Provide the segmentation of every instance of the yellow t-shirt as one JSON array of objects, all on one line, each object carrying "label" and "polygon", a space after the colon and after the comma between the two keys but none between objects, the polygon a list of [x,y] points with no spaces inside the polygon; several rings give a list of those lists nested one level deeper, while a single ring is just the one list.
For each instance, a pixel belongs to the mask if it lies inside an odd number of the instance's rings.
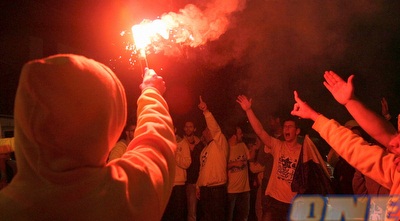
[{"label": "yellow t-shirt", "polygon": [[291,203],[292,199],[297,194],[291,190],[291,185],[298,162],[298,159],[300,154],[301,148],[299,148],[294,151],[290,151],[287,146],[285,142],[271,137],[271,149],[269,149],[274,158],[273,167],[268,185],[265,194],[270,196],[279,201],[286,203]]},{"label": "yellow t-shirt", "polygon": [[248,163],[247,165],[248,157],[248,150],[246,145],[242,142],[230,147],[229,158],[229,162],[227,163],[240,161],[244,164],[240,164],[243,166],[237,166],[233,167],[228,170],[228,183],[227,192],[230,193],[239,193],[243,192],[250,191],[249,183],[248,168]]}]

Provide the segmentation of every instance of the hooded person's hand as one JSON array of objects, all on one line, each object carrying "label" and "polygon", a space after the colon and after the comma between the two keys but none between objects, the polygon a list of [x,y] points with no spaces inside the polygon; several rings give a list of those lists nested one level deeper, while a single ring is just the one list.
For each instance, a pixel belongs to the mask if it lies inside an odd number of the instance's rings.
[{"label": "hooded person's hand", "polygon": [[161,95],[166,91],[166,88],[165,83],[162,77],[157,75],[155,71],[152,69],[145,68],[145,73],[143,77],[143,81],[141,85],[140,83],[140,88],[142,91],[147,88],[153,88],[157,90],[158,90]]}]

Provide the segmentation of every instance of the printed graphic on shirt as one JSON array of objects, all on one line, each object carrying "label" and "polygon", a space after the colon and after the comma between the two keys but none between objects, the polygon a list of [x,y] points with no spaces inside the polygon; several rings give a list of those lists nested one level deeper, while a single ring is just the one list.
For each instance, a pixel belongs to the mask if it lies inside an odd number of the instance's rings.
[{"label": "printed graphic on shirt", "polygon": [[247,171],[247,156],[244,154],[239,156],[236,159],[232,160],[229,161],[229,163],[236,162],[241,162],[243,163],[239,166],[234,166],[229,169],[229,172],[233,173],[242,171],[246,169]]},{"label": "printed graphic on shirt", "polygon": [[201,167],[202,167],[206,164],[208,152],[207,151],[205,152],[204,153],[201,157]]},{"label": "printed graphic on shirt", "polygon": [[298,159],[293,159],[288,156],[284,155],[281,155],[278,160],[278,164],[277,177],[279,179],[288,182],[289,184],[292,182],[295,171],[298,161]]}]

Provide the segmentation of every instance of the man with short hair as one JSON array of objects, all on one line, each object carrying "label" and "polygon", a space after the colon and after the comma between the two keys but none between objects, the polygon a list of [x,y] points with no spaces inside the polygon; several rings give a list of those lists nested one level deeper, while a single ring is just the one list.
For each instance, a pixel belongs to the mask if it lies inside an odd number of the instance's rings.
[{"label": "man with short hair", "polygon": [[280,221],[287,220],[288,212],[290,208],[291,202],[297,193],[292,191],[291,184],[293,180],[296,168],[299,162],[299,157],[301,149],[301,144],[298,143],[298,136],[300,131],[295,120],[293,119],[288,119],[283,121],[283,130],[284,142],[268,134],[263,127],[251,108],[252,100],[243,95],[239,95],[237,101],[245,112],[254,131],[260,138],[265,145],[264,151],[272,154],[274,159],[273,166],[269,182],[265,192],[266,198],[266,211],[263,215],[263,220],[273,220]]},{"label": "man with short hair", "polygon": [[189,120],[185,122],[183,130],[184,130],[184,137],[181,143],[187,145],[190,151],[191,162],[190,166],[186,170],[187,175],[186,186],[187,208],[187,221],[196,221],[197,217],[197,210],[198,200],[196,194],[196,183],[199,175],[200,165],[200,156],[201,152],[204,147],[204,145],[201,141],[195,134],[197,129],[193,121]]},{"label": "man with short hair", "polygon": [[239,126],[235,126],[233,131],[228,134],[229,149],[228,172],[228,184],[227,188],[228,196],[228,221],[236,220],[243,221],[247,220],[249,215],[250,201],[250,190],[248,168],[249,151],[246,145],[243,141],[243,134],[242,130]]},{"label": "man with short hair", "polygon": [[[194,145],[195,141],[194,134],[193,135],[194,129],[192,122],[186,122],[184,130],[185,134],[184,138],[178,143],[177,150],[175,154],[175,158],[176,164],[175,171],[174,186],[166,209],[163,215],[162,221],[182,221],[186,220],[185,213],[186,215],[187,203],[186,188],[185,184],[187,179],[187,173],[186,169],[191,165],[190,145]],[[197,143],[199,140],[197,137]]]},{"label": "man with short hair", "polygon": [[199,187],[198,196],[200,198],[204,221],[210,221],[212,220],[217,221],[226,220],[226,214],[227,192],[226,184],[227,180],[227,169],[228,147],[228,143],[212,113],[208,110],[207,105],[200,96],[200,102],[198,106],[201,111],[202,109],[206,122],[207,126],[202,133],[206,143],[206,146],[201,153],[200,160],[200,170],[197,185]]}]

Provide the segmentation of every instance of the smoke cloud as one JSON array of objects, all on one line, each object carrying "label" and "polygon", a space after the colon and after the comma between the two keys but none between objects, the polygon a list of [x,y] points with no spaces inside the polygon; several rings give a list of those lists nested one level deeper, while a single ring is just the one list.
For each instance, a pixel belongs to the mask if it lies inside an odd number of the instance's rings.
[{"label": "smoke cloud", "polygon": [[[196,6],[192,4],[187,5],[177,13],[172,12],[162,15],[160,20],[166,21],[169,27],[175,29],[179,29],[187,31],[189,35],[181,34],[183,35],[177,35],[176,39],[176,43],[184,43],[188,42],[189,46],[195,47],[203,45],[209,41],[217,40],[221,35],[225,33],[229,25],[229,17],[233,12],[244,9],[244,1],[238,0],[229,0],[227,1],[219,1],[208,4],[206,9],[202,10]],[[187,41],[189,37],[191,41]]]},{"label": "smoke cloud", "polygon": [[[150,24],[156,25],[162,23],[163,27],[159,29],[167,29],[166,32],[169,32],[169,36],[165,36],[164,31],[160,30],[160,33],[157,33],[151,36],[152,40],[146,49],[148,51],[154,51],[156,54],[162,51],[167,55],[181,55],[182,50],[182,46],[186,46],[194,48],[204,45],[208,42],[217,40],[220,36],[226,32],[229,27],[231,14],[235,12],[243,10],[245,7],[245,0],[226,0],[222,1],[217,1],[204,4],[202,9],[194,4],[188,4],[177,12],[172,12],[164,13],[160,18],[153,21],[145,20],[140,24],[135,26]],[[142,31],[138,31],[139,34],[147,32],[143,29]]]},{"label": "smoke cloud", "polygon": [[[334,70],[345,79],[351,74],[356,74],[356,79],[359,83],[357,93],[365,92],[362,97],[368,102],[379,104],[380,94],[391,93],[386,85],[392,85],[393,81],[386,80],[382,82],[383,75],[394,74],[398,68],[392,68],[398,58],[393,57],[393,45],[398,45],[399,32],[395,26],[399,24],[399,20],[395,13],[398,3],[379,2],[368,0],[344,1],[323,1],[309,0],[305,1],[287,0],[252,0],[246,2],[246,8],[231,17],[229,29],[215,41],[191,51],[189,58],[199,63],[211,73],[223,75],[224,84],[229,85],[223,93],[210,91],[215,96],[210,95],[216,103],[229,97],[225,104],[232,104],[227,108],[237,108],[234,104],[235,95],[245,94],[253,98],[255,109],[260,113],[267,113],[282,110],[287,113],[293,105],[293,90],[298,90],[301,96],[316,107],[322,112],[337,119],[344,119],[350,117],[345,110],[338,106],[323,86],[323,71],[328,70]],[[376,90],[372,91],[367,88],[379,88],[379,96]],[[237,115],[229,117],[233,119],[239,119]],[[208,78],[212,80],[216,78],[212,76]]]},{"label": "smoke cloud", "polygon": [[[372,0],[336,1],[320,0],[262,0],[232,1],[228,0],[218,1],[188,1],[182,0],[175,10],[164,10],[158,18],[166,22],[174,31],[170,33],[174,41],[161,41],[156,49],[168,57],[158,60],[150,55],[149,64],[156,66],[162,59],[164,70],[170,70],[172,76],[179,69],[175,66],[185,67],[187,74],[176,74],[169,79],[171,89],[175,86],[171,83],[190,82],[185,90],[194,98],[187,104],[195,104],[199,94],[214,106],[214,113],[221,119],[230,122],[241,118],[243,114],[235,102],[235,97],[239,94],[245,94],[252,98],[254,109],[262,115],[278,111],[288,113],[293,103],[293,90],[298,90],[301,97],[311,104],[315,104],[319,111],[333,118],[346,120],[351,117],[344,109],[337,105],[322,84],[324,70],[334,70],[345,79],[351,74],[356,74],[355,80],[357,92],[364,101],[379,104],[381,96],[386,96],[394,109],[398,106],[397,95],[393,92],[399,84],[399,79],[396,74],[399,70],[398,64],[400,32],[398,28],[400,22],[398,10],[400,2],[379,2]],[[175,94],[173,100],[181,101],[180,94]],[[180,61],[171,57],[179,54]],[[187,110],[187,114],[197,110],[193,110]],[[174,64],[166,67],[168,62]]]}]

